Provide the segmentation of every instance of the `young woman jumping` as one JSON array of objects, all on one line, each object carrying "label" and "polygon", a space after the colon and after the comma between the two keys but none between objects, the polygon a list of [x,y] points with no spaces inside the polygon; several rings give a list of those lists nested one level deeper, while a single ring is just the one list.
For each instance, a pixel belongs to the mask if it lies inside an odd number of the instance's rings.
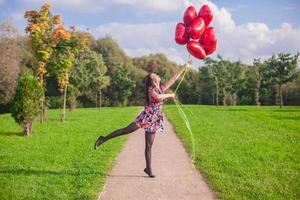
[{"label": "young woman jumping", "polygon": [[95,150],[103,143],[115,137],[131,133],[135,131],[140,128],[144,128],[145,132],[145,153],[146,167],[143,171],[150,177],[156,177],[152,172],[151,165],[151,151],[152,145],[154,141],[156,131],[160,130],[162,132],[164,128],[163,123],[163,119],[162,106],[164,99],[169,98],[174,98],[176,94],[172,93],[164,94],[175,82],[178,79],[185,69],[187,67],[192,63],[189,61],[168,81],[163,85],[160,84],[161,79],[157,74],[153,73],[148,74],[145,79],[146,93],[146,103],[143,111],[127,126],[123,128],[118,129],[109,134],[105,136],[99,136],[94,146]]}]

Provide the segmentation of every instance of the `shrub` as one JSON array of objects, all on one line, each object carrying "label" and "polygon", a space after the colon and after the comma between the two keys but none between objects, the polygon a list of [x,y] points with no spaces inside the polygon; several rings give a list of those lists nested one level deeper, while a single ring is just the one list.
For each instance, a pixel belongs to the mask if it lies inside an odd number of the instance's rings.
[{"label": "shrub", "polygon": [[32,123],[34,119],[38,114],[40,111],[42,100],[44,96],[43,90],[37,79],[33,76],[27,73],[22,75],[18,83],[16,90],[15,96],[13,100],[12,112],[12,116],[18,124],[20,124],[22,128],[25,135],[29,135],[31,133],[32,129]]},{"label": "shrub", "polygon": [[62,97],[60,96],[48,96],[47,95],[46,100],[48,103],[50,109],[56,109],[61,107],[62,103]]}]

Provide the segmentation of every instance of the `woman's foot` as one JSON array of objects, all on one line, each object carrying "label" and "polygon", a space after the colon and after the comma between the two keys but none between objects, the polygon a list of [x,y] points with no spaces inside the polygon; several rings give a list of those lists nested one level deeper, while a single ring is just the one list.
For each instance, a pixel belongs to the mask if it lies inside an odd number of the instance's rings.
[{"label": "woman's foot", "polygon": [[96,150],[98,146],[99,146],[105,141],[105,137],[103,136],[99,136],[97,140],[94,145],[94,150]]},{"label": "woman's foot", "polygon": [[152,170],[147,168],[145,168],[144,171],[148,176],[153,178],[156,176],[152,174]]}]

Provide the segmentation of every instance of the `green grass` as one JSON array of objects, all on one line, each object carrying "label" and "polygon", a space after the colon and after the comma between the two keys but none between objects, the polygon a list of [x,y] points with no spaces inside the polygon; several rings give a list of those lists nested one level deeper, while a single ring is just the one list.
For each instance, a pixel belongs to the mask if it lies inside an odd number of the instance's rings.
[{"label": "green grass", "polygon": [[93,146],[97,136],[106,134],[115,129],[127,125],[138,113],[139,107],[131,107],[129,108],[104,108],[100,111],[96,109],[79,109],[74,112],[67,112],[67,120],[64,124],[59,121],[60,110],[50,110],[47,121],[42,125],[36,120],[33,126],[33,134],[28,137],[22,136],[20,127],[15,123],[9,114],[0,115],[0,200],[11,199],[27,199],[31,200],[36,199],[96,199],[103,187],[107,173],[111,170],[116,157],[122,148],[127,136],[119,137],[113,141],[109,141],[101,146],[101,151],[94,151]]},{"label": "green grass", "polygon": [[[184,110],[190,121],[194,135],[197,153],[196,151],[195,166],[208,177],[210,184],[217,193],[218,197],[222,199],[273,199],[283,200],[292,199],[300,199],[300,107],[284,107],[282,110],[277,107],[255,107],[245,106],[227,107],[201,106],[183,106]],[[191,140],[186,128],[175,106],[165,106],[164,110],[174,126],[177,133],[187,148],[189,153],[191,153]]]}]

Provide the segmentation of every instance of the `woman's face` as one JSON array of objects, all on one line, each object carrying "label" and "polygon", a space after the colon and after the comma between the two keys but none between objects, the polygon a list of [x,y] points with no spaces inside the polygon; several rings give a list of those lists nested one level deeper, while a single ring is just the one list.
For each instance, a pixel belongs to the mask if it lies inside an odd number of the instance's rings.
[{"label": "woman's face", "polygon": [[159,84],[161,80],[159,76],[157,74],[153,73],[152,72],[151,77],[152,81],[154,85],[159,86]]}]

